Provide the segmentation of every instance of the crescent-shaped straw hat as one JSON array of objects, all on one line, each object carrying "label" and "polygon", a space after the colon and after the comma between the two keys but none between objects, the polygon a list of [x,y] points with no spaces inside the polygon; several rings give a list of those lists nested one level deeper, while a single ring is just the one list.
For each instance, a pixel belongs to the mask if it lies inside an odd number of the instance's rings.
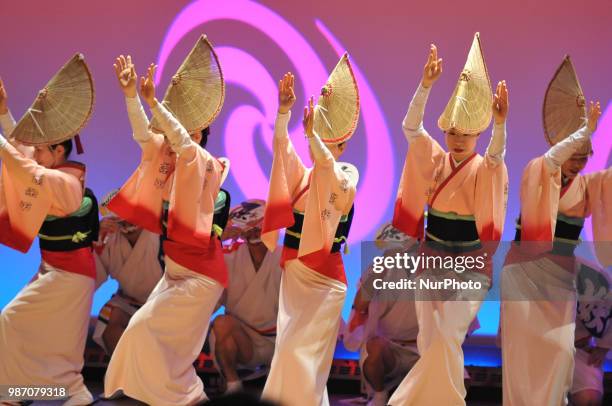
[{"label": "crescent-shaped straw hat", "polygon": [[[576,71],[568,54],[566,55],[555,73],[546,90],[542,111],[543,122],[545,138],[551,146],[561,141],[575,132],[585,124],[587,113],[585,97],[578,79]],[[586,156],[590,155],[592,151],[590,140],[580,147],[576,154]]]},{"label": "crescent-shaped straw hat", "polygon": [[488,127],[492,118],[492,101],[493,97],[490,80],[482,50],[479,33],[475,33],[473,41],[465,65],[452,95],[438,121],[439,128],[445,132],[452,129],[463,134],[479,134]]},{"label": "crescent-shaped straw hat", "polygon": [[79,53],[71,58],[51,79],[40,92],[31,106],[17,124],[12,134],[15,139],[23,144],[32,146],[47,145],[54,145],[75,137],[85,125],[91,116],[93,110],[94,96],[94,89],[92,77],[83,55]]},{"label": "crescent-shaped straw hat", "polygon": [[[220,112],[224,101],[225,91],[225,83],[220,63],[211,43],[206,36],[202,34],[171,80],[170,84],[166,91],[162,104],[167,110],[171,112],[186,130],[191,134],[195,133],[209,126],[216,118]],[[150,126],[156,131],[161,132],[161,127],[154,118]]]},{"label": "crescent-shaped straw hat", "polygon": [[313,125],[314,131],[322,141],[328,144],[338,144],[346,141],[351,138],[355,131],[358,122],[360,101],[358,88],[354,73],[349,60],[348,53],[344,53],[323,87],[315,109],[315,113]]}]

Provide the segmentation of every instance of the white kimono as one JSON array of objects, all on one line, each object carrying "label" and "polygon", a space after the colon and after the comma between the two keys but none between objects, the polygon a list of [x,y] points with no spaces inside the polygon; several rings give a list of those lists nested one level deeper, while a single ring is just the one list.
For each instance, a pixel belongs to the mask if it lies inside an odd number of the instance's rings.
[{"label": "white kimono", "polygon": [[[114,352],[105,377],[105,397],[112,397],[121,393],[151,405],[192,405],[207,399],[201,379],[197,375],[193,364],[201,352],[209,326],[205,320],[210,318],[223,291],[226,272],[220,241],[211,235],[215,199],[219,191],[222,166],[209,153],[194,142],[181,124],[159,103],[152,110],[177,156],[173,156],[163,143],[163,136],[147,131],[148,120],[137,97],[127,100],[129,117],[134,131],[134,137],[143,150],[140,166],[109,205],[109,209],[131,223],[153,230],[162,230],[162,199],[170,202],[168,220],[168,238],[165,242],[165,273],[145,303],[131,319]],[[208,242],[207,248],[202,247],[203,241]]]},{"label": "white kimono", "polygon": [[[86,247],[74,251],[45,253],[41,251],[42,260],[39,269],[33,278],[0,312],[0,385],[58,385],[66,387],[73,402],[92,400],[81,373],[84,363],[84,354],[95,282],[94,263],[90,248]],[[6,208],[16,188],[29,186],[25,195],[32,197],[29,205],[30,215],[35,211],[41,220],[50,214],[63,217],[77,210],[83,198],[83,186],[80,179],[61,169],[46,169],[35,163],[25,152],[31,153],[30,148],[21,145],[16,149],[24,155],[15,152],[15,148],[0,150],[0,161],[4,178],[0,177],[0,219],[6,220]],[[17,236],[20,227],[28,225],[35,234],[41,226],[31,218],[12,218],[13,236],[3,228],[7,223],[1,220],[0,237],[9,238]],[[0,117],[4,133],[8,136],[14,127],[14,121],[9,113]],[[26,238],[26,244],[19,249],[28,250],[32,241]],[[62,268],[49,264],[54,260],[66,266]],[[51,200],[47,208],[40,202],[45,200]],[[27,185],[22,184],[25,177]]]},{"label": "white kimono", "polygon": [[[488,148],[484,158],[476,154],[458,164],[423,128],[423,115],[430,88],[419,87],[412,100],[402,125],[405,136],[410,144],[398,195],[393,225],[408,235],[418,238],[423,237],[424,203],[428,204],[430,213],[434,210],[448,214],[468,217],[474,219],[480,242],[498,241],[502,233],[505,211],[507,176],[504,160],[506,132],[504,124],[495,124]],[[464,291],[454,300],[433,296],[437,292],[418,289],[416,293],[415,306],[419,326],[418,347],[421,356],[389,400],[389,404],[395,406],[428,404],[445,405],[465,405],[464,364],[462,345],[471,323],[475,318],[490,282],[491,266],[484,268],[489,272],[466,272],[460,273],[430,269],[424,271],[418,278],[442,280],[445,276],[466,282],[470,280],[481,282],[483,289],[474,292]]]},{"label": "white kimono", "polygon": [[[610,203],[609,186],[612,182],[612,169],[584,175],[578,175],[565,186],[561,185],[561,166],[589,137],[589,130],[585,126],[551,148],[543,155],[531,161],[523,172],[521,192],[521,244],[512,246],[507,256],[502,275],[502,296],[500,326],[502,340],[503,394],[505,405],[554,405],[567,404],[567,394],[571,388],[575,357],[576,299],[575,281],[577,266],[574,255],[570,253],[559,254],[551,249],[553,238],[559,243],[565,240],[555,237],[558,217],[566,223],[580,224],[584,218],[593,215],[593,229],[596,242],[605,242],[607,237],[599,231],[610,229],[609,219]],[[599,260],[606,261],[606,256],[598,252]]]},{"label": "white kimono", "polygon": [[[274,159],[269,193],[262,231],[262,239],[268,246],[276,244],[279,228],[291,227],[293,223],[293,210],[304,213],[304,222],[298,251],[284,247],[285,254],[293,251],[293,257],[286,258],[279,297],[278,328],[273,359],[262,397],[271,401],[293,406],[316,406],[329,404],[326,385],[330,370],[340,325],[340,316],[346,293],[346,282],[341,254],[337,252],[330,255],[335,233],[342,216],[348,214],[353,202],[356,191],[356,179],[352,180],[340,163],[336,162],[331,153],[316,135],[309,140],[315,163],[312,170],[308,170],[297,155],[289,138],[287,128],[290,114],[279,114],[275,123],[274,146]],[[289,221],[268,227],[266,224],[281,221],[284,214]],[[308,260],[317,257],[315,266]]]},{"label": "white kimono", "polygon": [[110,235],[102,251],[95,255],[97,276],[97,287],[105,282],[109,276],[118,281],[119,287],[118,291],[105,305],[101,310],[92,339],[106,350],[102,336],[106,328],[113,307],[119,307],[131,316],[145,303],[152,290],[159,281],[163,272],[158,259],[159,245],[159,236],[143,229],[133,248],[123,233],[118,232]]},{"label": "white kimono", "polygon": [[[281,248],[272,252],[268,251],[258,270],[254,269],[253,263],[249,252],[248,245],[244,242],[236,250],[225,254],[225,260],[227,265],[229,281],[226,291],[225,308],[225,313],[235,318],[240,323],[243,331],[250,337],[253,347],[253,358],[248,362],[239,366],[246,368],[256,368],[263,365],[269,366],[274,352],[274,345],[276,337],[276,327],[280,286],[282,271],[280,264]],[[211,352],[215,357],[215,335],[212,331],[210,336]]]}]

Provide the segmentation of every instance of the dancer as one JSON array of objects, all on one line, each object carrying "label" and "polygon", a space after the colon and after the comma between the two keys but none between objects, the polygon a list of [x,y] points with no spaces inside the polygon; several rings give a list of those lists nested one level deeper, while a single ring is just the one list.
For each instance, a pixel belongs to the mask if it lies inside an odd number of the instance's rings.
[{"label": "dancer", "polygon": [[164,236],[165,274],[145,303],[132,317],[113,354],[105,378],[105,397],[122,393],[152,405],[172,404],[191,405],[206,399],[202,383],[192,364],[200,354],[209,326],[208,322],[227,282],[227,273],[219,238],[222,225],[215,217],[227,218],[223,208],[230,200],[220,189],[229,166],[215,158],[204,148],[206,139],[201,132],[217,117],[223,101],[224,87],[220,66],[210,43],[202,35],[174,77],[161,105],[155,97],[154,73],[156,67],[152,64],[140,82],[140,92],[153,113],[152,130],[148,130],[148,121],[136,92],[136,73],[130,57],[117,59],[115,67],[120,86],[125,95],[135,139],[143,150],[142,160],[136,171],[109,204],[109,209],[128,222]]},{"label": "dancer", "polygon": [[604,378],[603,366],[607,355],[612,346],[612,296],[610,292],[611,281],[610,272],[592,264],[588,264],[581,260],[577,277],[578,292],[579,296],[576,320],[575,345],[576,349],[575,358],[575,365],[572,386],[570,392],[572,405],[579,406],[598,406],[602,404],[604,392],[603,382]]},{"label": "dancer", "polygon": [[81,373],[95,281],[95,266],[91,243],[97,239],[99,225],[96,199],[92,192],[84,187],[85,165],[68,159],[72,150],[72,140],[91,116],[94,94],[92,78],[82,55],[78,53],[51,79],[16,126],[6,106],[7,93],[0,81],[0,122],[6,138],[0,134],[0,159],[2,163],[2,173],[0,185],[0,243],[25,253],[38,235],[41,252],[41,263],[34,277],[0,313],[0,385],[58,385],[67,388],[65,405],[87,405],[93,401],[93,397],[85,385]]},{"label": "dancer", "polygon": [[528,162],[521,181],[521,212],[517,227],[516,240],[508,254],[502,275],[501,331],[503,366],[503,393],[505,405],[552,405],[567,404],[567,394],[571,387],[574,362],[574,349],[576,294],[574,286],[576,264],[574,254],[585,219],[592,213],[593,234],[600,261],[605,265],[611,264],[609,251],[597,246],[599,242],[612,241],[612,225],[609,220],[612,216],[612,171],[609,169],[586,175],[579,175],[592,153],[590,137],[595,130],[601,113],[599,103],[591,103],[588,115],[584,96],[571,61],[567,56],[555,74],[547,90],[543,109],[545,132],[551,147],[545,154]]},{"label": "dancer", "polygon": [[[383,406],[387,404],[389,391],[399,384],[419,358],[416,342],[418,328],[413,297],[401,294],[395,298],[392,293],[372,289],[373,279],[381,279],[388,282],[412,277],[411,273],[393,269],[386,269],[381,273],[373,273],[371,266],[368,271],[362,278],[362,282],[356,294],[349,323],[344,334],[345,347],[352,351],[359,351],[360,355],[359,361],[368,397],[368,406]],[[415,254],[417,241],[407,236],[387,222],[377,233],[375,240],[378,247],[382,250],[385,257],[392,257],[397,253]]]},{"label": "dancer", "polygon": [[[482,290],[456,292],[454,297],[440,297],[422,289],[416,291],[415,305],[419,328],[417,341],[420,358],[388,401],[392,405],[465,405],[464,365],[462,345],[471,322],[475,317],[490,284],[491,273],[490,254],[495,250],[485,244],[500,240],[504,221],[507,196],[507,173],[504,161],[506,132],[505,123],[508,111],[508,91],[504,81],[499,81],[494,98],[481,49],[479,35],[476,33],[465,66],[454,92],[437,124],[444,131],[448,153],[423,129],[423,115],[429,91],[442,72],[442,59],[439,60],[436,45],[431,46],[421,83],[410,105],[403,123],[403,129],[409,145],[396,203],[393,225],[409,236],[421,239],[424,235],[424,207],[428,206],[426,240],[419,249],[427,257],[451,256],[490,257],[481,273],[471,269],[460,274],[458,270],[426,269],[419,277],[435,280],[445,277],[460,281],[475,281],[481,284]],[[474,151],[480,133],[488,127],[493,115],[495,122],[492,136],[484,158]]]},{"label": "dancer", "polygon": [[269,194],[262,232],[262,239],[271,251],[277,243],[279,229],[286,228],[282,258],[283,271],[280,294],[276,344],[270,372],[263,393],[263,398],[294,406],[328,405],[328,400],[326,387],[338,333],[341,311],[346,293],[346,279],[340,250],[348,235],[353,215],[353,204],[358,176],[355,166],[338,161],[355,129],[359,115],[358,91],[348,58],[346,53],[335,68],[323,89],[316,108],[312,97],[304,111],[303,124],[314,166],[307,169],[297,154],[288,133],[290,111],[295,101],[293,74],[287,73],[279,83],[279,108],[275,126],[273,147],[274,155],[271,174]]},{"label": "dancer", "polygon": [[100,206],[100,212],[105,216],[101,221],[100,242],[94,246],[96,253],[97,287],[105,282],[109,276],[118,282],[118,290],[102,308],[92,338],[97,343],[111,356],[131,317],[145,302],[153,289],[159,281],[163,272],[157,257],[159,250],[159,236],[123,220],[108,210],[108,204],[118,191],[118,189],[106,195]]},{"label": "dancer", "polygon": [[269,251],[261,240],[261,228],[266,201],[252,199],[244,202],[230,211],[230,218],[225,232],[233,235],[234,242],[224,254],[228,270],[229,283],[221,302],[225,307],[225,314],[217,317],[214,321],[210,338],[211,350],[217,367],[226,380],[226,393],[236,392],[242,390],[242,383],[237,371],[238,368],[255,370],[262,367],[269,367],[274,351],[281,274],[280,261],[281,249],[277,248],[274,252]]}]

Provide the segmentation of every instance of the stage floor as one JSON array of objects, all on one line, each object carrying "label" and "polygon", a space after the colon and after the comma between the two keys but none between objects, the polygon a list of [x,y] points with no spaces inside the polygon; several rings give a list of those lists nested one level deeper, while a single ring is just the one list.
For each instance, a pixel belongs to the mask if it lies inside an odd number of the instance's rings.
[{"label": "stage floor", "polygon": [[[328,382],[328,388],[331,406],[352,406],[365,405],[365,402],[360,402],[355,398],[359,397],[359,383],[356,381],[332,380]],[[114,400],[101,400],[99,398],[103,391],[103,382],[102,378],[97,371],[88,374],[86,370],[86,384],[96,399],[95,406],[112,406],[116,405],[120,406],[141,405],[146,404],[131,399],[125,398]],[[483,388],[477,388],[477,391],[472,391],[468,397],[467,406],[486,406],[501,405],[501,393],[494,388],[488,389],[483,391]],[[259,396],[265,382],[262,378],[258,380],[245,384],[245,391]],[[48,402],[36,401],[31,405],[38,406],[46,405],[50,406],[61,405],[62,401]],[[212,399],[220,395],[214,395],[213,387],[207,392]],[[476,396],[474,399],[469,398]]]}]

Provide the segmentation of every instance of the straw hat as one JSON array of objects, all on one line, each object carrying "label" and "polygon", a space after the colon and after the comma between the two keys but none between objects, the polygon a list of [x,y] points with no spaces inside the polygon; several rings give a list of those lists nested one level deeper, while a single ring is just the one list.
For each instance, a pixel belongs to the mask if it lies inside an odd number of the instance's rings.
[{"label": "straw hat", "polygon": [[236,227],[244,232],[250,229],[259,227],[262,225],[263,221],[266,203],[264,200],[258,199],[249,199],[232,208],[229,214],[228,226]]},{"label": "straw hat", "polygon": [[[205,35],[202,35],[172,78],[171,82],[165,94],[162,105],[173,114],[176,118],[191,135],[209,126],[219,114],[224,101],[225,85],[221,67],[217,56],[211,44]],[[151,125],[154,130],[161,132],[161,127],[154,118]]]},{"label": "straw hat", "polygon": [[[574,67],[569,56],[570,55],[566,55],[554,75],[548,86],[544,99],[542,113],[545,137],[548,142],[551,146],[556,144],[584,126],[587,114],[585,98]],[[590,141],[583,145],[577,153],[581,155],[590,155],[591,151]]]},{"label": "straw hat", "polygon": [[463,70],[452,95],[444,111],[438,121],[439,128],[445,132],[452,129],[463,134],[479,134],[488,127],[492,118],[492,101],[493,97],[490,80],[482,51],[479,34],[476,32]]},{"label": "straw hat", "polygon": [[323,87],[315,109],[314,124],[313,122],[314,131],[321,139],[324,142],[328,144],[338,144],[346,141],[351,138],[356,128],[359,116],[359,94],[356,80],[347,53],[344,54],[334,69]]},{"label": "straw hat", "polygon": [[17,124],[12,135],[18,141],[26,145],[54,145],[75,137],[85,125],[92,113],[94,100],[94,90],[92,76],[82,54],[78,53],[71,58],[53,77],[40,92],[31,106]]}]

